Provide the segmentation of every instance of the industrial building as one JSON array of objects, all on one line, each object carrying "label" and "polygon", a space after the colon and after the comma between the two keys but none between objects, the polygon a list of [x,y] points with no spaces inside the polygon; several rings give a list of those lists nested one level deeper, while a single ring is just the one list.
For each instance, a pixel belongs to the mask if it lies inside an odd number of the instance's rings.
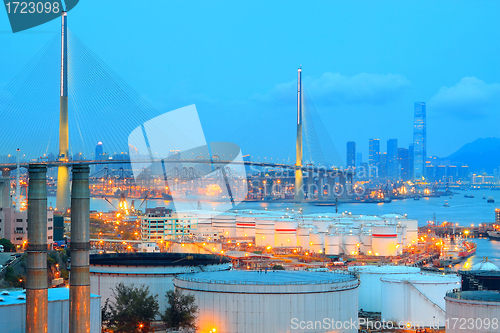
[{"label": "industrial building", "polygon": [[460,276],[453,274],[445,275],[437,274],[433,274],[413,273],[415,274],[400,274],[386,275],[381,278],[381,290],[382,294],[381,301],[382,302],[381,315],[382,320],[408,324],[413,327],[444,327],[446,318],[445,307],[445,297],[447,292],[454,289],[459,288],[461,281]]},{"label": "industrial building", "polygon": [[178,275],[174,280],[175,288],[194,295],[198,311],[196,324],[201,332],[242,333],[329,332],[357,332],[358,304],[358,279],[354,274],[346,273],[297,271],[246,271],[235,270],[226,272],[207,272]]},{"label": "industrial building", "polygon": [[204,211],[191,211],[177,212],[179,222],[189,218],[198,220],[189,224],[197,225],[197,229],[191,228],[190,234],[199,239],[208,240],[224,238],[229,240],[248,241],[254,241],[257,246],[265,246],[295,248],[301,247],[302,250],[329,255],[335,255],[346,254],[351,255],[362,254],[378,256],[396,256],[403,253],[403,247],[418,241],[418,221],[399,214],[386,214],[381,216],[357,215],[346,213],[312,214],[304,215],[294,211],[244,210],[226,212]]},{"label": "industrial building", "polygon": [[[26,331],[26,295],[25,291],[19,290],[17,291],[4,291],[0,292],[0,315],[1,321],[0,332],[23,333]],[[48,288],[48,307],[47,311],[48,317],[48,332],[53,333],[69,333],[69,288]],[[100,296],[91,293],[90,310],[90,333],[101,333],[101,305]]]},{"label": "industrial building", "polygon": [[112,291],[120,282],[126,285],[134,284],[137,286],[144,285],[148,286],[152,295],[158,295],[158,299],[160,307],[160,313],[163,313],[166,307],[165,294],[168,290],[174,290],[173,280],[174,276],[178,274],[207,271],[217,271],[228,270],[232,267],[230,259],[222,256],[201,254],[171,253],[111,253],[113,254],[90,255],[90,277],[91,293],[101,295],[102,307],[108,297],[112,302],[114,299]]},{"label": "industrial building", "polygon": [[141,233],[141,237],[143,241],[150,241],[173,240],[193,234],[193,231],[197,229],[197,223],[198,219],[194,217],[180,216],[174,213],[166,214],[149,213],[140,217]]},{"label": "industrial building", "polygon": [[382,312],[382,290],[381,292],[382,285],[381,278],[386,276],[397,277],[420,272],[420,268],[404,266],[368,266],[352,266],[348,268],[349,271],[357,274],[360,280],[359,293],[359,309],[364,311],[373,312]]},{"label": "industrial building", "polygon": [[447,293],[445,298],[446,306],[446,333],[473,333],[500,332],[500,326],[499,322],[500,314],[500,293],[496,291],[488,291],[454,291]]}]

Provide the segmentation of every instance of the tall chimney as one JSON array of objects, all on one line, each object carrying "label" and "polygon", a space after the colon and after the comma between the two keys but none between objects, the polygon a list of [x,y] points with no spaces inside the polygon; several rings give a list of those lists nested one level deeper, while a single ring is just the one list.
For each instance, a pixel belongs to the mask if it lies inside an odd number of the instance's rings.
[{"label": "tall chimney", "polygon": [[90,168],[86,165],[73,165],[72,172],[71,217],[71,241],[70,245],[71,255],[70,294],[70,310],[69,333],[85,333],[90,332],[90,286],[89,263],[89,219],[90,203],[89,178]]},{"label": "tall chimney", "polygon": [[47,166],[40,164],[29,164],[28,210],[27,214],[28,218],[27,276],[26,287],[26,333],[46,333],[48,328],[47,324],[48,318],[47,307],[48,309],[47,256],[47,195],[46,178]]}]

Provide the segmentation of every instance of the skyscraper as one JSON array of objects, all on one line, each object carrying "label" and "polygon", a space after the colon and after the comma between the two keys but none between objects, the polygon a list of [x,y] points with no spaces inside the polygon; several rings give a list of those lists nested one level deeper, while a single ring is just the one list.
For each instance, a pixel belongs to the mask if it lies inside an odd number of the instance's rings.
[{"label": "skyscraper", "polygon": [[414,148],[413,144],[410,144],[408,150],[408,169],[409,179],[412,179],[414,174]]},{"label": "skyscraper", "polygon": [[356,167],[358,167],[362,166],[362,154],[361,152],[357,152],[356,155]]},{"label": "skyscraper", "polygon": [[103,156],[103,146],[102,142],[98,142],[95,149],[95,160],[101,160]]},{"label": "skyscraper", "polygon": [[398,158],[398,154],[397,139],[389,139],[387,142],[387,177],[390,178],[395,179],[399,178]]},{"label": "skyscraper", "polygon": [[379,166],[380,158],[380,143],[379,139],[369,139],[369,159],[368,163],[369,167],[369,174],[371,178],[376,177],[377,177],[378,174],[376,170]]},{"label": "skyscraper", "polygon": [[414,130],[413,134],[414,156],[414,179],[422,179],[425,175],[426,151],[426,106],[425,102],[414,102]]},{"label": "skyscraper", "polygon": [[404,181],[405,181],[409,180],[412,176],[409,172],[409,150],[405,148],[398,148],[398,163],[400,170],[400,178]]},{"label": "skyscraper", "polygon": [[356,165],[356,144],[354,141],[350,141],[348,142],[347,143],[347,154],[346,167],[349,168],[354,168]]}]

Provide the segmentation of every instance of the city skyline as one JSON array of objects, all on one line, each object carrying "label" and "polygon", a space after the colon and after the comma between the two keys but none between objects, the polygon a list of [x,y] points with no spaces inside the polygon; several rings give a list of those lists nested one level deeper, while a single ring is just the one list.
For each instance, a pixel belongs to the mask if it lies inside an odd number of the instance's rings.
[{"label": "city skyline", "polygon": [[[429,155],[446,157],[463,145],[480,137],[498,136],[495,122],[499,116],[496,112],[499,70],[487,65],[492,54],[498,54],[498,43],[493,43],[498,37],[493,15],[499,4],[468,4],[464,2],[452,8],[444,4],[434,4],[433,11],[428,11],[426,4],[400,4],[385,1],[385,7],[372,3],[348,5],[338,2],[329,4],[322,2],[301,10],[269,4],[264,12],[259,5],[248,7],[241,4],[232,4],[227,8],[206,7],[202,4],[188,9],[196,23],[191,27],[187,26],[183,15],[171,17],[169,23],[157,15],[166,11],[187,12],[188,8],[179,3],[168,9],[160,2],[151,2],[159,10],[151,12],[130,1],[126,9],[117,9],[115,16],[94,10],[92,3],[82,3],[69,14],[70,28],[144,98],[161,112],[191,103],[199,105],[201,120],[207,124],[207,135],[214,140],[222,139],[231,131],[219,131],[220,126],[230,127],[253,109],[257,114],[275,113],[278,119],[294,113],[294,71],[300,64],[304,65],[304,88],[316,106],[341,156],[345,156],[345,141],[357,141],[360,152],[369,150],[365,138],[377,137],[384,141],[396,137],[402,146],[412,143],[413,103],[418,100],[427,101]],[[54,21],[25,33],[0,35],[0,41],[13,52],[1,53],[0,59],[10,66],[4,66],[0,87],[5,87],[50,37],[58,28],[58,23]],[[216,19],[228,13],[224,10],[241,13],[231,19],[232,29],[230,33],[222,26],[208,24],[204,15],[209,12]],[[151,39],[146,30],[153,29],[173,38],[168,47]],[[262,45],[280,58],[279,62],[273,57],[265,61],[249,50],[261,49]],[[458,58],[452,46],[460,39],[471,52]],[[217,45],[217,50],[209,48],[200,62],[198,45]],[[280,11],[278,24],[285,28],[275,32],[271,18]],[[414,29],[418,20],[426,20],[433,29]],[[372,60],[365,57],[364,49],[356,45],[368,45]],[[0,30],[8,31],[8,20],[0,19]],[[257,17],[264,24],[257,29],[246,29],[254,24]],[[167,32],[176,27],[181,28],[178,37],[173,37]],[[233,50],[229,40],[246,40]],[[355,25],[344,18],[354,14],[360,25]],[[98,31],[105,31],[114,38],[102,40]],[[353,115],[356,119],[354,128],[335,124],[352,122]],[[200,26],[209,27],[203,35],[197,35]],[[132,40],[141,46],[131,50],[128,46]],[[296,15],[301,15],[304,23],[296,26]],[[320,44],[319,50],[313,54],[307,51]],[[192,38],[192,46],[181,42],[186,38]],[[265,29],[274,30],[274,35],[262,34]],[[296,49],[297,35],[302,46]],[[471,37],[483,34],[484,40]],[[89,19],[100,24],[88,25]],[[283,129],[282,134],[293,133]],[[138,14],[131,18],[130,11]],[[276,46],[275,38],[282,42]],[[148,61],[138,61],[143,56]]]}]

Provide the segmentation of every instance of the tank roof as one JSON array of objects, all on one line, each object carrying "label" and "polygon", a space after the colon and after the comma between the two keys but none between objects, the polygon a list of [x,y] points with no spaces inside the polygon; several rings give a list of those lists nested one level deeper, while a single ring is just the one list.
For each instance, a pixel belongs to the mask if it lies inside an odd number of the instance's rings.
[{"label": "tank roof", "polygon": [[394,282],[399,283],[405,281],[413,283],[426,283],[445,284],[456,283],[460,284],[461,279],[459,276],[450,274],[447,275],[441,274],[417,273],[412,273],[408,274],[403,274],[389,275],[381,277],[381,281],[390,282]]},{"label": "tank roof", "polygon": [[416,267],[404,266],[384,265],[382,266],[368,265],[363,266],[352,266],[347,269],[350,271],[357,271],[361,273],[374,274],[394,274],[409,273],[413,273],[420,272],[420,268]]},{"label": "tank roof", "polygon": [[108,254],[102,254],[90,255],[90,265],[104,265],[127,266],[182,266],[205,265],[229,263],[230,259],[224,256],[207,254],[185,253],[110,253]]},{"label": "tank roof", "polygon": [[470,270],[472,271],[476,270],[485,271],[500,271],[500,268],[497,266],[492,262],[486,259],[485,259],[472,266]]},{"label": "tank roof", "polygon": [[181,280],[220,284],[245,284],[265,285],[314,284],[337,283],[358,280],[355,276],[351,274],[327,272],[292,271],[261,271],[232,270],[232,271],[205,272],[179,275],[176,277]]},{"label": "tank roof", "polygon": [[471,300],[489,302],[500,302],[500,292],[496,291],[486,290],[481,291],[462,291],[450,292],[446,294],[446,296],[454,299]]}]

